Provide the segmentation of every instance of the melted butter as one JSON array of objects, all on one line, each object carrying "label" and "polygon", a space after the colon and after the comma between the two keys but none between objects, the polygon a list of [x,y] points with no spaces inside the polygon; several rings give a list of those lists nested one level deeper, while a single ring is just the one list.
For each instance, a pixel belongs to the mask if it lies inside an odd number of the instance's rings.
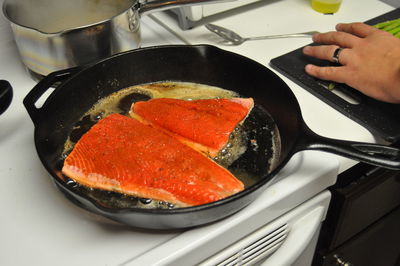
[{"label": "melted butter", "polygon": [[130,88],[139,88],[143,90],[151,93],[153,98],[171,98],[189,100],[205,99],[220,98],[227,98],[238,97],[239,95],[232,91],[222,89],[214,86],[210,86],[202,84],[183,82],[164,82],[162,83],[154,83],[137,86]]}]

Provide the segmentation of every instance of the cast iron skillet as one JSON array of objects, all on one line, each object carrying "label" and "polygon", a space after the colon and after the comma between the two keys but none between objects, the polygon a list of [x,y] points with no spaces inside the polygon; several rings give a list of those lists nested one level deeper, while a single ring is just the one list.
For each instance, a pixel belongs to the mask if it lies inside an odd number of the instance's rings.
[{"label": "cast iron skillet", "polygon": [[[236,212],[250,203],[262,192],[261,188],[266,186],[296,152],[303,150],[319,150],[337,154],[368,163],[392,169],[400,169],[400,154],[398,149],[386,146],[330,139],[318,135],[311,131],[303,121],[298,102],[289,87],[274,73],[262,65],[245,57],[208,45],[196,46],[163,46],[140,49],[117,55],[82,69],[70,69],[52,73],[39,82],[24,99],[24,104],[35,126],[35,141],[37,152],[43,164],[54,180],[59,189],[70,199],[81,207],[125,224],[136,227],[156,229],[169,229],[188,228],[216,221]],[[256,106],[267,111],[279,130],[280,150],[272,171],[262,171],[258,173],[258,181],[241,192],[225,199],[205,205],[178,209],[160,209],[114,208],[101,201],[94,199],[64,180],[61,174],[63,144],[74,126],[81,117],[95,102],[113,92],[133,85],[166,80],[200,83],[237,91],[242,97],[254,97]],[[54,84],[62,82],[39,109],[34,103]],[[264,160],[252,162],[243,160],[250,164],[265,164]],[[261,134],[266,138],[270,138],[270,134]],[[264,157],[261,153],[252,158]],[[272,126],[268,130],[274,130]]]}]

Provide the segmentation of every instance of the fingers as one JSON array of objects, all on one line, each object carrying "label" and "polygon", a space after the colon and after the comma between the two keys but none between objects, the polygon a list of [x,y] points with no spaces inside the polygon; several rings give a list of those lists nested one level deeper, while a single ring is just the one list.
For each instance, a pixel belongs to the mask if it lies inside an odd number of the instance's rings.
[{"label": "fingers", "polygon": [[348,33],[346,32],[329,32],[325,33],[322,33],[313,35],[313,41],[317,43],[337,45],[337,46],[350,48],[354,46],[358,43],[360,39],[356,36]]},{"label": "fingers", "polygon": [[369,35],[378,30],[378,29],[375,28],[366,24],[358,22],[354,23],[340,23],[336,25],[336,30],[339,31],[348,33],[363,38]]},{"label": "fingers", "polygon": [[[333,62],[333,55],[338,47],[339,46],[333,45],[321,45],[319,46],[307,46],[303,48],[303,53],[306,55],[314,57],[320,59],[327,60]],[[346,65],[349,60],[349,55],[350,57],[349,50],[347,49],[343,49],[340,53],[338,57],[339,57],[339,63],[343,65]]]},{"label": "fingers", "polygon": [[364,38],[380,30],[373,27],[363,23],[359,22],[353,23],[340,23],[336,25],[336,33],[335,31],[317,34],[313,35],[313,41],[318,43],[327,44],[332,44],[337,45],[343,47],[351,48],[360,42],[362,37]]},{"label": "fingers", "polygon": [[346,78],[346,71],[343,69],[346,67],[319,67],[314,65],[308,64],[305,68],[306,73],[317,78],[325,80],[330,80],[341,83],[345,83],[344,82]]}]

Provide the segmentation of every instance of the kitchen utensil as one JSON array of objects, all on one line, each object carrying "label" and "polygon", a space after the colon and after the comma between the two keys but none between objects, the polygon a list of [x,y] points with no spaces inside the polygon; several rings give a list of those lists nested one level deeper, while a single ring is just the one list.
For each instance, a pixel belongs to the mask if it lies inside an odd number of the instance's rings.
[{"label": "kitchen utensil", "polygon": [[107,0],[72,0],[68,1],[58,0],[5,0],[3,4],[3,13],[10,22],[16,43],[22,60],[29,70],[40,77],[55,71],[85,64],[99,60],[117,53],[140,47],[141,42],[140,21],[141,15],[156,11],[182,6],[208,3],[216,0],[158,0],[154,1],[122,0],[111,1]]},{"label": "kitchen utensil", "polygon": [[313,31],[298,33],[282,34],[276,35],[272,35],[253,37],[242,37],[236,33],[231,30],[228,29],[214,24],[206,24],[205,27],[212,32],[223,38],[225,40],[221,43],[228,45],[239,45],[246,41],[271,39],[284,38],[310,37],[314,34],[318,33],[317,31]]},{"label": "kitchen utensil", "polygon": [[11,85],[8,81],[4,80],[0,80],[0,114],[4,113],[7,109],[11,103],[13,95],[13,90]]},{"label": "kitchen utensil", "polygon": [[[143,48],[116,55],[87,67],[64,70],[52,73],[39,82],[24,99],[24,104],[35,126],[35,145],[41,161],[59,188],[67,197],[80,206],[91,211],[132,226],[156,229],[171,229],[186,228],[206,224],[226,217],[238,211],[253,201],[274,178],[296,152],[303,150],[320,150],[345,156],[366,162],[391,168],[400,169],[400,154],[398,149],[379,145],[329,139],[316,134],[307,127],[302,118],[300,107],[292,91],[276,74],[264,66],[246,57],[211,46],[204,45],[192,46],[178,45]],[[76,188],[74,184],[68,184],[60,171],[62,167],[64,143],[79,120],[98,100],[118,90],[134,85],[149,83],[159,81],[181,81],[205,84],[235,91],[243,97],[253,97],[256,105],[254,116],[251,122],[259,132],[249,138],[256,139],[260,149],[249,149],[235,162],[235,166],[254,172],[255,184],[246,187],[244,191],[218,201],[203,205],[185,208],[167,209],[116,208],[102,200],[95,199],[89,194]],[[56,82],[61,82],[40,108],[35,106],[35,102]],[[271,143],[275,143],[274,162],[270,171],[264,171],[267,160],[272,158],[268,152],[272,150]],[[110,193],[105,196],[115,200],[115,195]]]}]

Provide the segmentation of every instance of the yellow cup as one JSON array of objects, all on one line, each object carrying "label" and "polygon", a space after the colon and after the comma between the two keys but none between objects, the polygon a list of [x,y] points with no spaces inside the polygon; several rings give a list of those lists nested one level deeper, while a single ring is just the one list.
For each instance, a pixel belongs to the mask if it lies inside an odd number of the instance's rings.
[{"label": "yellow cup", "polygon": [[336,13],[339,9],[340,6],[342,2],[342,0],[311,0],[311,5],[313,9],[321,13],[329,14],[330,13]]}]

